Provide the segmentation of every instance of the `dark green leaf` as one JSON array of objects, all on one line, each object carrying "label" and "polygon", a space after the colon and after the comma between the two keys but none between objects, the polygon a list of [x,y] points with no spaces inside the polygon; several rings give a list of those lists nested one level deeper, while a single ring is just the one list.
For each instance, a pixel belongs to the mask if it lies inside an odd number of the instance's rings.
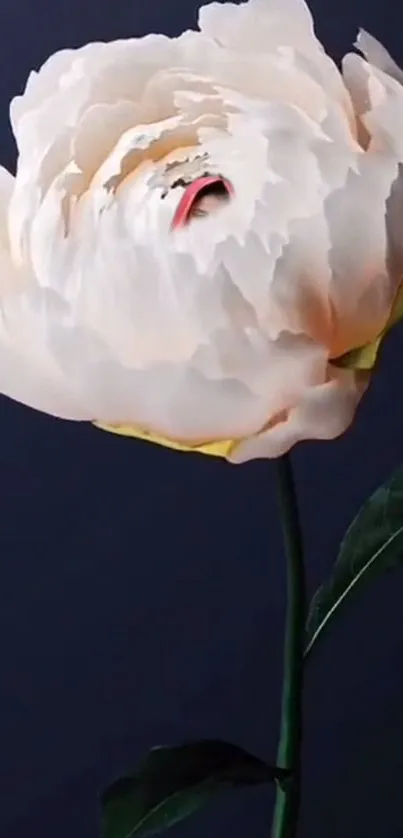
[{"label": "dark green leaf", "polygon": [[313,646],[343,606],[349,602],[353,595],[359,592],[367,582],[388,570],[403,564],[403,468],[400,468],[389,481],[375,492],[363,506],[349,528],[343,540],[330,580],[318,589],[312,601],[308,616],[306,630],[306,656],[310,653]]},{"label": "dark green leaf", "polygon": [[174,747],[164,747],[154,748],[143,761],[137,774],[117,781],[101,797],[103,816],[103,835],[107,838],[131,838],[135,836],[150,836],[158,833],[187,817],[208,802],[220,792],[236,787],[252,785],[272,781],[277,777],[281,779],[286,772],[271,768],[262,761],[234,745],[218,741],[207,740]]}]

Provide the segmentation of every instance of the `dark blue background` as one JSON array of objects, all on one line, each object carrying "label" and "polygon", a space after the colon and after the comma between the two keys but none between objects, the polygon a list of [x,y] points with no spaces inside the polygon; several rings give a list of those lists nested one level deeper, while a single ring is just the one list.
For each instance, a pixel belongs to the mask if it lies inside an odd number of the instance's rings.
[{"label": "dark blue background", "polygon": [[[0,527],[0,829],[1,838],[98,838],[97,789],[134,765],[150,745],[204,735],[228,738],[270,758],[275,752],[279,710],[284,604],[284,567],[270,462],[235,467],[208,458],[180,454],[108,435],[87,426],[58,422],[2,399],[0,403],[1,512]],[[369,591],[345,614],[311,660],[306,693],[305,782],[301,837],[311,838],[403,838],[401,791],[403,772],[403,577],[396,573]],[[340,442],[302,445],[294,454],[308,550],[309,583],[312,590],[330,570],[342,533],[361,502],[403,459],[403,411],[401,363],[403,331],[387,344],[378,373],[352,430]],[[0,11],[1,53],[0,96],[1,113],[0,160],[13,169],[16,155],[7,118],[8,99],[21,90],[29,71],[55,50],[93,40],[132,36],[160,30],[172,35],[195,23],[195,0],[168,0],[140,3],[136,0],[2,0]],[[360,23],[385,42],[403,66],[401,23],[395,0],[318,0],[312,3],[319,31],[329,52],[337,59],[350,48]],[[272,796],[261,790],[230,799],[172,831],[172,838],[263,838],[268,835]]]}]

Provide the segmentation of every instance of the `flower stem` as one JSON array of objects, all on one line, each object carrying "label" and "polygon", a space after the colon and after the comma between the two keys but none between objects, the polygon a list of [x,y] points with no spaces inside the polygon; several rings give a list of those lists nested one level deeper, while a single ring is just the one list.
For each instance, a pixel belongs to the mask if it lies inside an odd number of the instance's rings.
[{"label": "flower stem", "polygon": [[290,779],[284,784],[278,785],[271,838],[295,838],[297,834],[300,801],[301,779],[302,713],[304,645],[306,602],[305,574],[302,533],[300,524],[296,492],[290,456],[286,455],[277,460],[279,505],[287,567],[287,611],[284,648],[284,668],[280,735],[277,756],[277,766],[290,770]]}]

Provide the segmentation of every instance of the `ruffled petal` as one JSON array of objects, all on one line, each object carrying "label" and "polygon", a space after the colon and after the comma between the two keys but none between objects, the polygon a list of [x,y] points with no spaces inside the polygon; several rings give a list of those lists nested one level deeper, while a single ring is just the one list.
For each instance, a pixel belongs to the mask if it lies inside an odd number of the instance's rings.
[{"label": "ruffled petal", "polygon": [[8,229],[8,211],[14,185],[14,178],[4,167],[0,166],[0,247],[8,248],[9,244]]},{"label": "ruffled petal", "polygon": [[357,39],[354,45],[365,57],[370,64],[386,73],[403,85],[403,70],[398,66],[384,46],[368,32],[364,29],[360,29]]},{"label": "ruffled petal", "polygon": [[6,170],[0,166],[0,307],[2,303],[2,299],[9,295],[13,295],[29,287],[34,284],[34,278],[31,271],[24,265],[17,265],[13,263],[10,251],[9,220],[9,207],[13,192],[15,181],[14,177]]},{"label": "ruffled petal", "polygon": [[286,45],[309,44],[310,48],[314,37],[312,16],[304,0],[282,0],[281,4],[276,0],[252,0],[240,4],[213,2],[200,8],[198,21],[201,32],[212,38],[224,47],[235,49],[241,52],[257,50],[271,52],[277,49],[279,45]]},{"label": "ruffled petal", "polygon": [[315,36],[311,12],[303,0],[257,0],[241,3],[220,3],[214,2],[202,7],[199,12],[199,26],[202,33],[212,39],[222,47],[237,52],[240,58],[240,66],[243,67],[242,56],[260,53],[269,55],[273,58],[281,56],[291,69],[293,64],[297,65],[301,75],[297,88],[305,75],[310,75],[327,93],[330,99],[335,98],[345,111],[348,118],[352,118],[351,104],[336,66],[326,54],[322,46]]},{"label": "ruffled petal", "polygon": [[403,265],[397,259],[393,267],[389,259],[389,239],[385,219],[390,196],[399,171],[395,160],[379,153],[358,156],[356,170],[350,170],[344,188],[337,190],[326,199],[324,208],[330,236],[329,262],[332,273],[330,298],[333,314],[333,337],[329,345],[331,357],[337,357],[347,351],[375,339],[386,325],[401,279]]},{"label": "ruffled petal", "polygon": [[13,294],[6,294],[0,303],[0,392],[5,395],[30,407],[64,419],[77,420],[92,420],[92,414],[86,410],[74,398],[71,384],[59,366],[52,350],[52,336],[66,329],[71,331],[72,326],[68,308],[54,292],[41,292],[38,288]]},{"label": "ruffled petal", "polygon": [[[259,429],[272,414],[299,399],[306,387],[323,380],[326,367],[326,350],[301,336],[285,335],[274,344],[255,332],[246,333],[225,331],[212,335],[208,345],[202,346],[190,356],[167,361],[163,343],[153,342],[154,359],[142,365],[125,365],[113,354],[100,333],[77,327],[73,330],[61,329],[52,336],[50,348],[59,368],[74,389],[77,402],[85,404],[95,419],[108,424],[120,423],[134,424],[175,440],[195,441],[244,436]],[[134,341],[141,341],[141,334],[134,334]]]},{"label": "ruffled petal", "polygon": [[403,160],[403,87],[401,83],[396,77],[369,63],[359,56],[354,54],[347,54],[342,63],[344,80],[351,96],[360,128],[360,137],[364,150],[392,154]]},{"label": "ruffled petal", "polygon": [[[91,43],[74,50],[63,50],[51,56],[37,72],[32,72],[22,95],[13,98],[10,108],[12,125],[20,151],[35,157],[36,148],[30,146],[30,139],[43,140],[47,145],[50,139],[56,139],[60,131],[74,126],[86,107],[94,103],[113,103],[117,101],[139,102],[145,84],[151,76],[164,67],[174,66],[178,55],[177,40],[161,35],[151,34],[143,38],[122,40],[108,43]],[[50,124],[53,132],[48,135]],[[63,120],[58,118],[62,112]]]},{"label": "ruffled petal", "polygon": [[358,405],[369,384],[369,375],[363,372],[358,373],[348,370],[338,370],[329,366],[327,381],[319,386],[307,389],[298,405],[279,417],[263,432],[242,442],[232,450],[228,458],[232,463],[242,463],[253,459],[274,458],[282,456],[298,443],[307,440],[329,440],[340,436],[352,422]]}]

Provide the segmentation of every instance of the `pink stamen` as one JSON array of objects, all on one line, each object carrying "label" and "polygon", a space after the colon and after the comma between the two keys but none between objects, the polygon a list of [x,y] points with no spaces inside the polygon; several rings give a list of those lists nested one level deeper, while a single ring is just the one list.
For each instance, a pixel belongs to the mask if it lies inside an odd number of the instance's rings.
[{"label": "pink stamen", "polygon": [[215,184],[223,184],[231,197],[234,193],[234,189],[231,183],[222,177],[214,176],[205,176],[197,179],[190,184],[186,189],[181,199],[175,212],[171,227],[173,229],[185,226],[187,223],[194,204],[197,200],[200,192],[208,186]]}]

